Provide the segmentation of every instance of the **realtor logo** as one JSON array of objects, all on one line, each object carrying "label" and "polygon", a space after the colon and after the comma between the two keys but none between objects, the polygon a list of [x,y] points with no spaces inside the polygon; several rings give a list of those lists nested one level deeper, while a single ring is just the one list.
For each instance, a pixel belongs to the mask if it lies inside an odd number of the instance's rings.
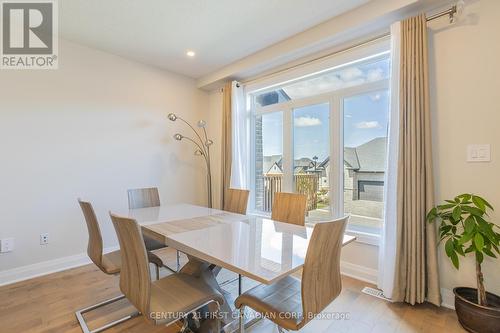
[{"label": "realtor logo", "polygon": [[34,0],[28,2],[7,0],[0,0],[1,6],[1,27],[2,31],[1,52],[1,69],[57,69],[58,63],[57,51],[58,41],[57,35],[58,31],[57,20],[57,3],[53,0]]}]

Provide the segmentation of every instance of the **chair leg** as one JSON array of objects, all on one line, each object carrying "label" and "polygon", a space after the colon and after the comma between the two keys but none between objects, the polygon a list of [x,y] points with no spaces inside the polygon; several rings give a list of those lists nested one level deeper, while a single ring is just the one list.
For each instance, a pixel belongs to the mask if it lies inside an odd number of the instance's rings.
[{"label": "chair leg", "polygon": [[244,333],[245,331],[245,324],[244,311],[245,307],[243,306],[241,306],[239,310],[239,333]]},{"label": "chair leg", "polygon": [[188,332],[187,331],[188,327],[188,320],[189,319],[185,318],[183,320],[183,325],[179,332],[182,333]]},{"label": "chair leg", "polygon": [[219,333],[221,332],[221,320],[222,320],[221,318],[217,318],[216,321],[216,332]]},{"label": "chair leg", "polygon": [[179,272],[180,268],[180,253],[178,249],[176,252],[177,268],[177,272]]},{"label": "chair leg", "polygon": [[220,310],[221,310],[219,302],[215,301],[216,305],[217,305],[216,322],[216,332],[219,333],[221,332],[221,323],[222,319]]},{"label": "chair leg", "polygon": [[156,276],[156,280],[159,280],[160,278],[160,267],[156,265],[154,265],[155,267]]},{"label": "chair leg", "polygon": [[93,330],[90,330],[83,316],[83,314],[107,305],[118,301],[125,298],[124,294],[116,297],[99,303],[77,311],[76,310],[75,315],[83,332],[84,333],[98,333],[124,322],[137,316],[140,315],[139,312],[135,312],[129,315],[109,323]]},{"label": "chair leg", "polygon": [[242,293],[242,275],[240,274],[238,274],[238,295],[241,295]]}]

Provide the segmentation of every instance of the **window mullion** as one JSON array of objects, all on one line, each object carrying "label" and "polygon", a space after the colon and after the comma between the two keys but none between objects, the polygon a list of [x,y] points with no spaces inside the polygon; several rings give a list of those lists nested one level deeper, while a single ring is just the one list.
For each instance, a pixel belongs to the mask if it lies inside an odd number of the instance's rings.
[{"label": "window mullion", "polygon": [[344,187],[343,166],[344,157],[343,154],[343,113],[342,100],[340,95],[334,94],[331,99],[331,111],[330,115],[331,123],[331,133],[332,141],[330,147],[331,164],[330,185],[330,195],[332,215],[335,217],[340,217],[344,215],[343,198]]},{"label": "window mullion", "polygon": [[291,107],[284,111],[283,118],[283,186],[282,190],[285,192],[293,192],[293,108]]}]

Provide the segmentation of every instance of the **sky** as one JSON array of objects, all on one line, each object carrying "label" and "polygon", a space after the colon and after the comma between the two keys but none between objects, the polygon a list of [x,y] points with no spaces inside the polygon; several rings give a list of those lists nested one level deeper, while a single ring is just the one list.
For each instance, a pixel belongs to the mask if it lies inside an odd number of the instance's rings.
[{"label": "sky", "polygon": [[[389,100],[389,94],[387,90],[348,97],[343,100],[344,110],[344,147],[356,147],[375,138],[387,136]],[[329,154],[331,141],[329,119],[330,107],[328,103],[307,106],[293,110],[294,127],[293,131],[294,149],[294,159],[317,156],[321,163]],[[358,66],[352,66],[342,70],[325,74],[323,77],[317,77],[283,88],[292,99],[310,96],[317,92],[322,93],[328,89],[330,91],[388,77],[389,67],[388,61],[379,62]],[[281,155],[283,150],[283,116],[282,112],[263,115],[263,126],[264,156]],[[314,90],[315,85],[318,89]]]}]

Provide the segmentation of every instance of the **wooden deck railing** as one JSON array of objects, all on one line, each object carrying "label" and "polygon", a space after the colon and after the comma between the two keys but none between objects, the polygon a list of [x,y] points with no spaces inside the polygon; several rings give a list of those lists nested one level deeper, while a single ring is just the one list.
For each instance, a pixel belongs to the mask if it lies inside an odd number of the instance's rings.
[{"label": "wooden deck railing", "polygon": [[[317,194],[318,190],[319,176],[316,174],[295,174],[294,179],[295,193],[305,194],[307,198],[307,209],[308,211],[317,209],[317,205],[318,199]],[[274,193],[282,191],[283,175],[272,175],[268,174],[263,176],[264,186],[263,207],[264,211],[271,211],[272,205],[274,198]]]}]

